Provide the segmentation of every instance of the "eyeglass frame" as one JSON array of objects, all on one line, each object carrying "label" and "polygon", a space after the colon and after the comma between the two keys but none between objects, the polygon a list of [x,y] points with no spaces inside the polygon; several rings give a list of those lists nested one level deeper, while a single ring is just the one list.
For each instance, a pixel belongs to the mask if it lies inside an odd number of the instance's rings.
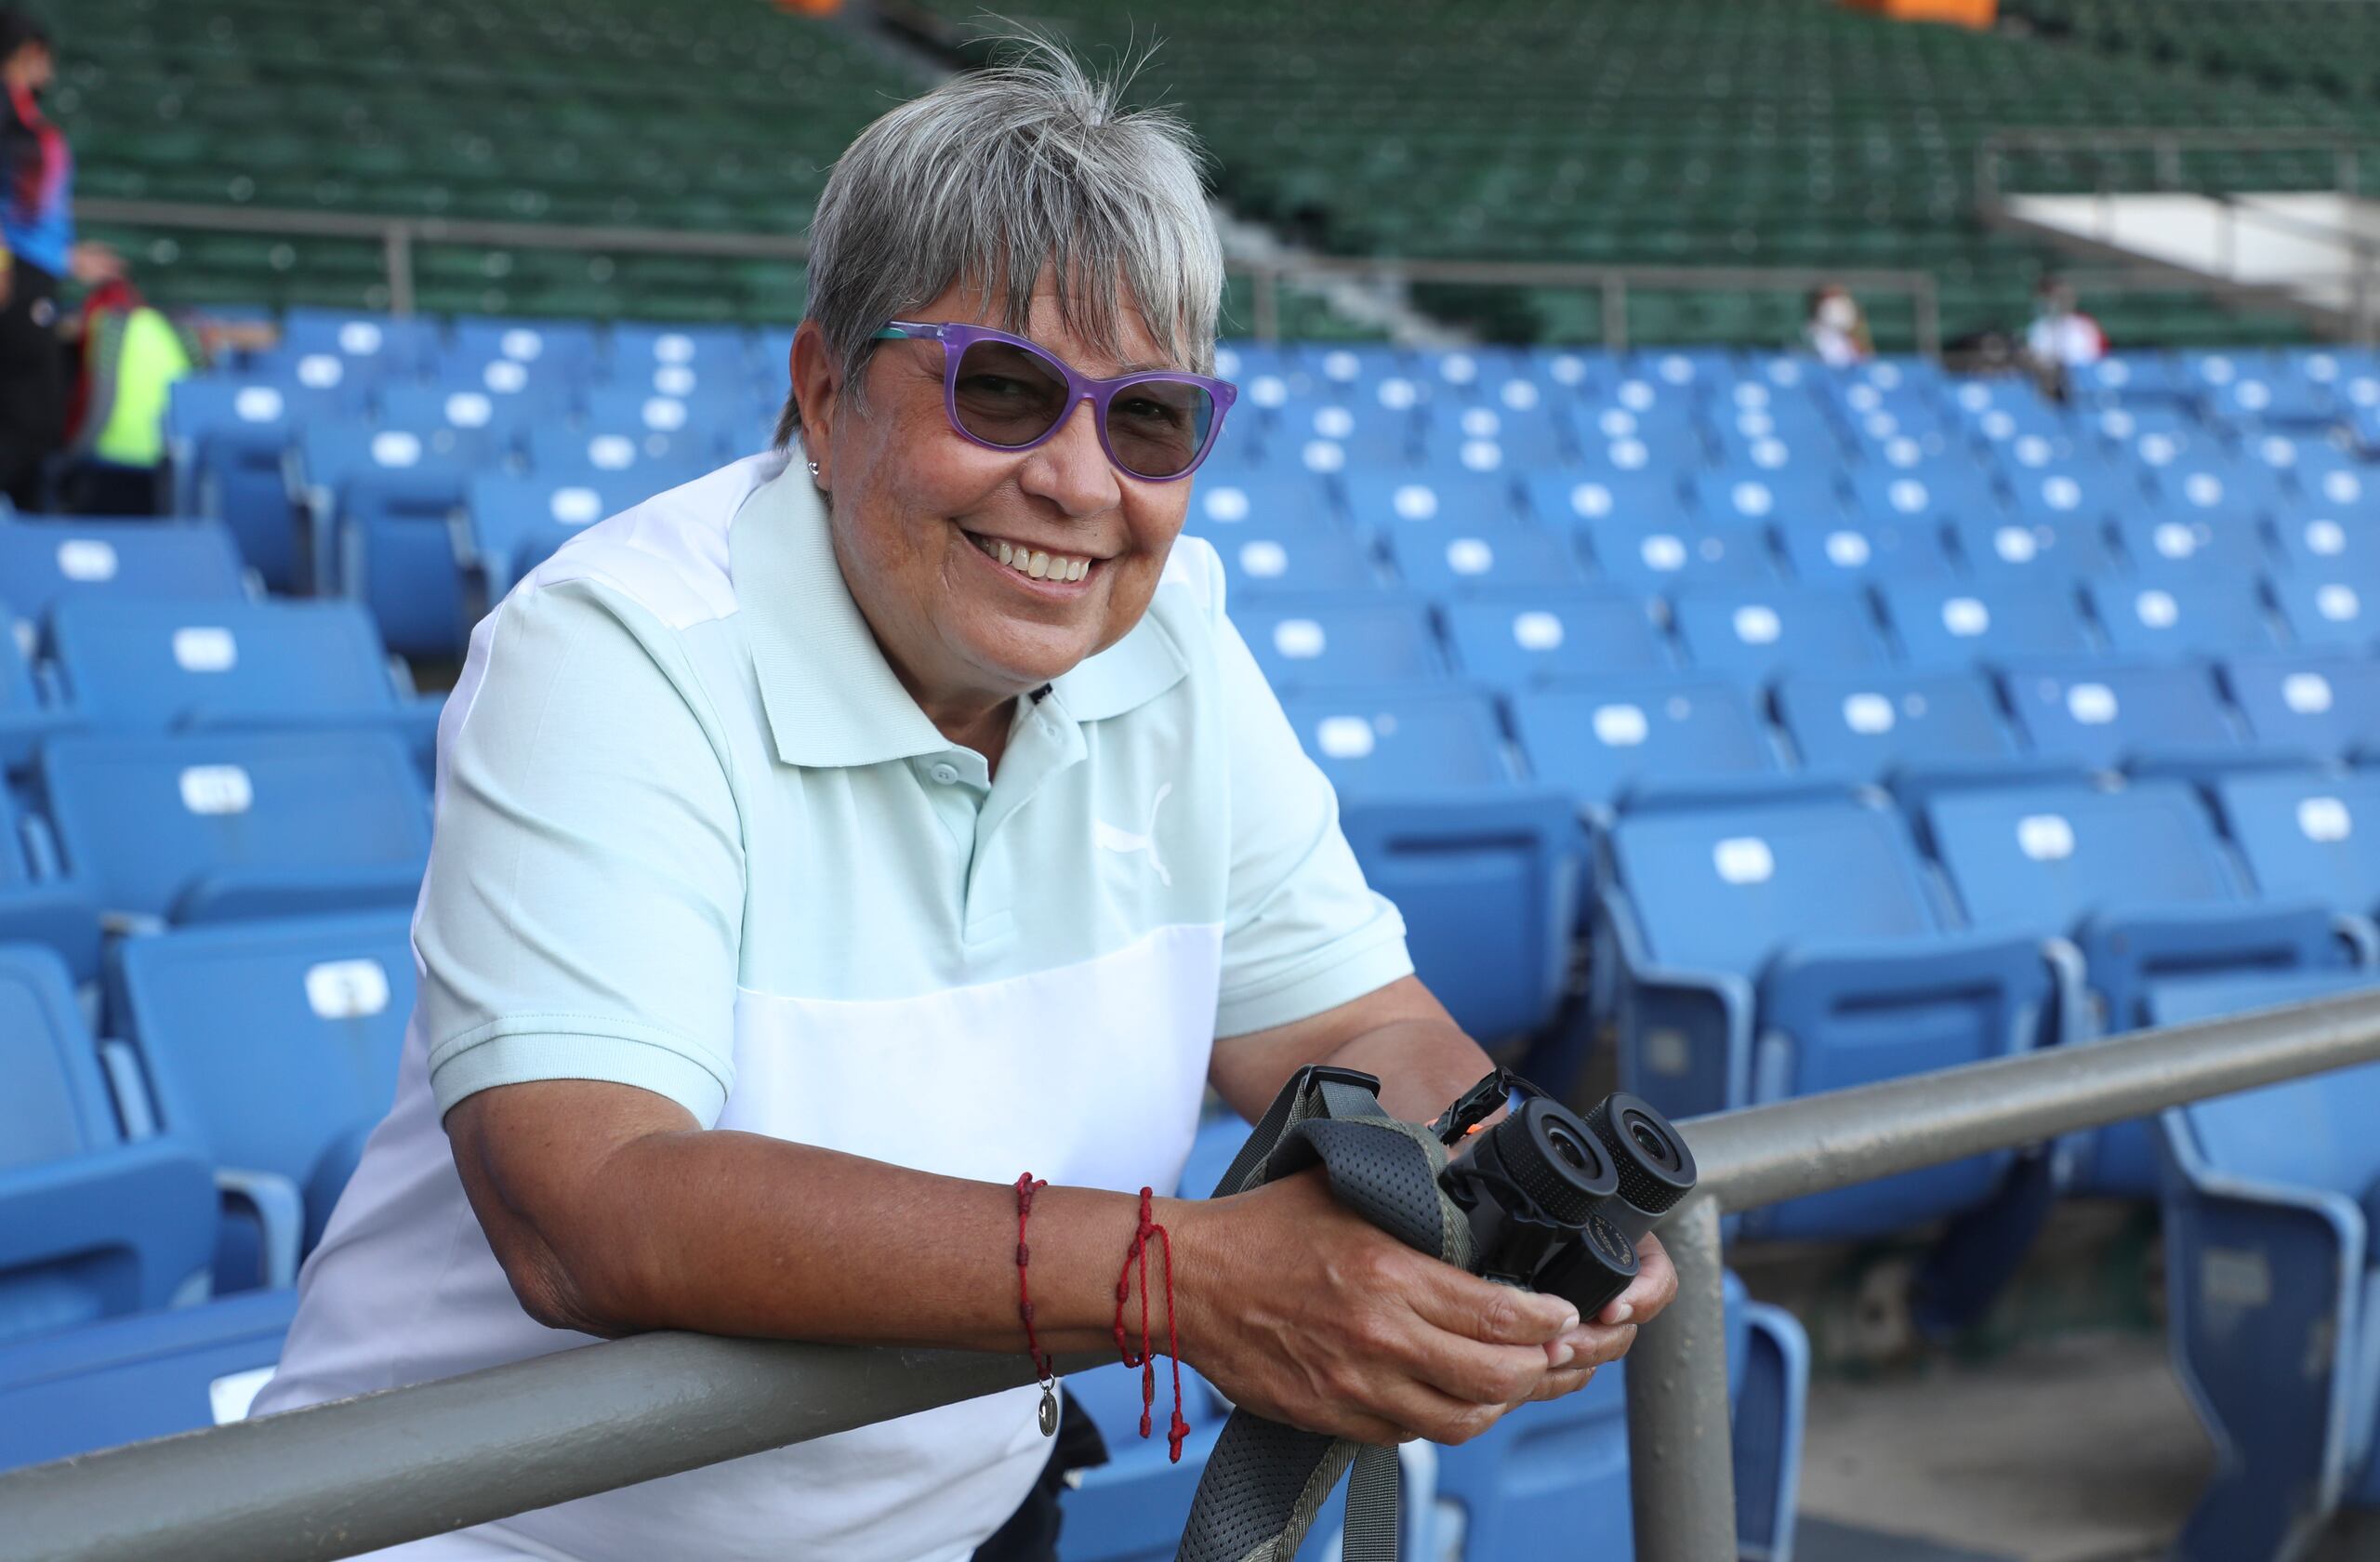
[{"label": "eyeglass frame", "polygon": [[[1233,381],[1173,369],[1144,370],[1106,379],[1085,376],[1043,346],[1021,336],[982,325],[956,322],[933,323],[891,320],[871,336],[870,340],[935,340],[944,347],[945,414],[954,431],[972,444],[1002,454],[1022,454],[1041,446],[1064,430],[1079,403],[1091,402],[1099,444],[1115,470],[1140,483],[1170,483],[1190,478],[1212,452],[1238,390]],[[956,405],[959,366],[968,347],[988,340],[1022,350],[1055,370],[1066,386],[1066,404],[1046,431],[1027,443],[1009,446],[985,439],[964,427]],[[1213,402],[1213,417],[1203,441],[1180,472],[1153,477],[1134,470],[1119,459],[1108,437],[1108,411],[1115,396],[1134,386],[1154,381],[1186,383],[1208,391]]]}]

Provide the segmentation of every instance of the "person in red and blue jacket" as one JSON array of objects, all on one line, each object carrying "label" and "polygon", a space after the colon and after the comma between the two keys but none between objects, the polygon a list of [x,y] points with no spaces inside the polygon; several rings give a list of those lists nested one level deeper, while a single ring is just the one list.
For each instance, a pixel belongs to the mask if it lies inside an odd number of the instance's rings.
[{"label": "person in red and blue jacket", "polygon": [[0,488],[20,510],[38,509],[43,463],[62,444],[71,375],[70,358],[59,333],[61,278],[93,285],[123,275],[122,261],[103,245],[75,243],[72,207],[73,157],[64,135],[46,117],[39,100],[56,73],[50,37],[39,20],[22,10],[0,8]]}]

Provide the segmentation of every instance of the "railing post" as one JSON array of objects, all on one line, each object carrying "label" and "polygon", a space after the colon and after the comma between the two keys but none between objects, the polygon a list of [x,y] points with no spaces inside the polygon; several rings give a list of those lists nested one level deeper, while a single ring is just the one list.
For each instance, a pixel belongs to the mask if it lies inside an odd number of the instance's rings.
[{"label": "railing post", "polygon": [[1938,363],[1943,355],[1938,287],[1936,278],[1930,273],[1919,273],[1919,279],[1912,288],[1915,343],[1916,350],[1923,356]]},{"label": "railing post", "polygon": [[1280,333],[1279,306],[1279,273],[1267,263],[1254,271],[1254,328],[1258,340],[1268,343],[1277,342]]},{"label": "railing post", "polygon": [[1723,1294],[1720,1211],[1714,1198],[1693,1198],[1664,1223],[1660,1236],[1680,1277],[1677,1298],[1661,1316],[1644,1327],[1627,1359],[1627,1414],[1635,1562],[1736,1562],[1737,1525]]},{"label": "railing post", "polygon": [[1628,348],[1627,287],[1624,278],[1618,272],[1606,272],[1599,285],[1604,344],[1606,350],[1615,354],[1624,352]]},{"label": "railing post", "polygon": [[388,284],[390,313],[398,316],[408,316],[414,311],[414,296],[411,234],[410,228],[401,223],[390,223],[383,232],[384,260]]}]

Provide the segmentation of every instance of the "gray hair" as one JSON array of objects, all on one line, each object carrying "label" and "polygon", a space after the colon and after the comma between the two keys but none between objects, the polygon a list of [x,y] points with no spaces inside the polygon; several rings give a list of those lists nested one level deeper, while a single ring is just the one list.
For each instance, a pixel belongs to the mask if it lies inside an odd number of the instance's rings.
[{"label": "gray hair", "polygon": [[[1095,78],[1058,45],[1027,35],[1009,40],[1005,58],[890,111],[863,130],[834,166],[812,221],[805,319],[817,322],[854,400],[876,330],[964,283],[986,309],[998,305],[1000,327],[1023,335],[1036,283],[1046,267],[1056,270],[1064,324],[1111,357],[1121,358],[1126,313],[1135,309],[1173,364],[1210,373],[1223,285],[1222,249],[1203,192],[1200,150],[1179,117],[1162,109],[1122,110],[1130,68]],[[775,434],[783,447],[800,430],[800,407],[789,394]]]}]

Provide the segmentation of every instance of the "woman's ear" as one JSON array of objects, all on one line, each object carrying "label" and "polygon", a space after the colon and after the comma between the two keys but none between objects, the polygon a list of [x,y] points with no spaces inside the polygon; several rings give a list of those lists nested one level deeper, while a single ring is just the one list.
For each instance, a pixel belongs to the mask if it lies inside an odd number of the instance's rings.
[{"label": "woman's ear", "polygon": [[840,370],[816,321],[808,319],[799,326],[788,356],[792,392],[800,408],[801,440],[806,457],[814,470],[816,486],[822,490],[831,489],[832,429],[840,390]]}]

